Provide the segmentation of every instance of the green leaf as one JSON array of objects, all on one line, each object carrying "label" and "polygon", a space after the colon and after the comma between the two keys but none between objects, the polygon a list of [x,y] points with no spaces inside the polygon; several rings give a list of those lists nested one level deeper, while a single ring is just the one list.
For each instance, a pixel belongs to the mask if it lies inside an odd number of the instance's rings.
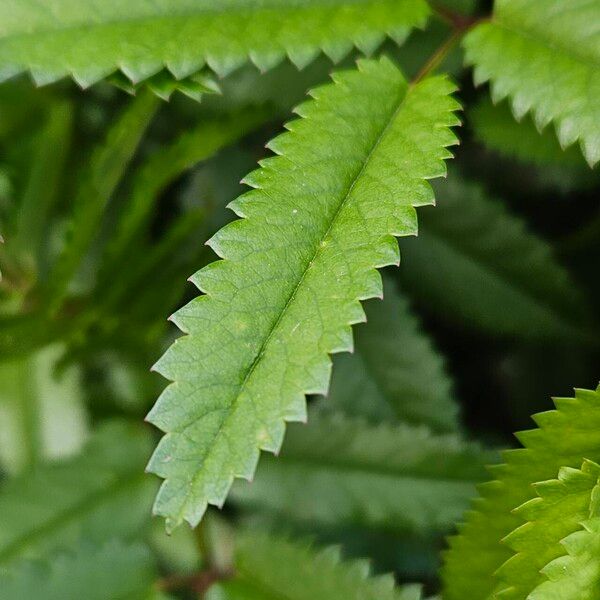
[{"label": "green leaf", "polygon": [[32,270],[37,267],[42,256],[45,228],[53,207],[59,198],[60,187],[71,141],[72,117],[73,106],[64,101],[58,101],[51,104],[47,112],[47,120],[35,143],[30,169],[16,215],[14,238],[7,237],[7,250],[27,256],[28,262],[27,266]]},{"label": "green leaf", "polygon": [[428,425],[434,430],[449,431],[458,429],[457,413],[458,408],[452,397],[451,382],[445,370],[443,360],[433,347],[431,342],[421,330],[421,324],[411,311],[408,303],[390,279],[384,279],[384,301],[372,300],[365,305],[367,323],[356,328],[354,353],[335,356],[333,374],[329,394],[322,404],[325,411],[341,409],[347,414],[360,414],[378,420],[396,418],[402,421]]},{"label": "green leaf", "polygon": [[418,240],[402,242],[404,260],[401,274],[407,291],[436,314],[448,319],[459,320],[469,327],[476,326],[489,333],[531,339],[589,339],[589,313],[581,294],[567,272],[554,258],[550,245],[531,232],[521,218],[508,212],[498,200],[488,198],[481,188],[454,176],[439,187],[439,206],[434,210],[423,211]]},{"label": "green leaf", "polygon": [[56,368],[64,349],[59,346],[49,346],[31,355],[7,361],[0,362],[0,463],[9,473],[16,473],[33,466],[45,458],[54,459],[77,452],[81,447],[87,434],[87,417],[84,405],[79,369],[74,365],[57,373]]},{"label": "green leaf", "polygon": [[179,339],[155,366],[157,370],[174,383],[168,386],[147,418],[165,432],[148,468],[165,479],[155,503],[155,512],[166,517],[170,530],[185,520],[196,526],[208,504],[222,505],[234,477],[251,478],[261,450],[279,451],[287,422],[306,419],[305,393],[326,394],[331,366],[328,354],[352,348],[351,325],[365,319],[359,300],[381,295],[381,280],[374,268],[398,262],[398,248],[393,236],[416,233],[416,206],[433,203],[433,191],[425,180],[446,174],[443,159],[451,155],[445,147],[457,142],[449,127],[457,124],[453,85],[441,77],[426,79],[410,87],[391,61],[361,61],[357,70],[334,74],[334,83],[312,91],[314,99],[297,108],[303,118],[287,124],[289,131],[269,143],[277,156],[260,162],[262,167],[244,179],[253,189],[230,205],[241,218],[222,229],[208,243],[223,260],[209,265],[190,279],[206,294],[177,312],[173,320],[187,335]]},{"label": "green leaf", "polygon": [[469,112],[469,119],[475,138],[491,150],[509,159],[515,159],[525,164],[528,169],[526,177],[543,190],[550,189],[566,192],[576,189],[588,189],[598,182],[598,173],[589,169],[579,149],[574,146],[565,149],[561,148],[555,132],[550,127],[539,132],[530,115],[524,116],[520,122],[516,121],[507,102],[502,102],[495,107],[488,98],[476,104]]},{"label": "green leaf", "polygon": [[217,120],[203,120],[193,128],[184,132],[171,143],[156,150],[134,174],[129,198],[116,226],[116,230],[109,242],[103,267],[100,275],[101,281],[100,285],[109,285],[108,278],[112,278],[115,269],[130,254],[131,248],[150,221],[161,192],[183,173],[198,163],[214,155],[221,149],[238,140],[267,119],[269,114],[264,110],[254,109],[245,111],[240,111]]},{"label": "green leaf", "polygon": [[584,167],[589,174],[584,160],[579,151],[574,147],[562,149],[554,131],[545,128],[541,133],[537,130],[533,121],[529,115],[524,116],[520,122],[516,121],[507,102],[502,102],[495,106],[489,99],[485,99],[474,106],[469,113],[470,121],[476,137],[488,147],[503,155],[516,158],[524,162],[530,163],[541,166],[561,166],[576,169]]},{"label": "green leaf", "polygon": [[404,425],[386,425],[370,426],[361,421],[321,417],[312,413],[309,425],[296,424],[290,427],[280,457],[264,457],[253,483],[235,482],[230,498],[243,506],[270,511],[300,521],[330,525],[356,525],[387,530],[414,531],[449,530],[462,515],[474,493],[476,484],[485,480],[486,472],[484,465],[493,459],[492,453],[482,451],[478,445],[462,441],[457,435],[433,435],[427,428]]},{"label": "green leaf", "polygon": [[375,50],[387,35],[401,42],[414,26],[423,26],[430,11],[425,0],[296,0],[269,0],[253,5],[246,0],[227,0],[216,5],[213,0],[129,0],[125,3],[115,0],[91,4],[74,0],[54,0],[51,9],[33,0],[5,0],[0,6],[0,80],[28,69],[38,84],[47,84],[70,74],[82,86],[86,87],[119,69],[135,84],[166,68],[179,80],[197,72],[206,64],[221,76],[226,74],[250,59],[261,69],[271,68],[287,56],[299,67],[306,65],[322,50],[337,61],[346,55],[354,44],[366,53]]},{"label": "green leaf", "polygon": [[493,19],[477,26],[464,40],[467,63],[475,65],[475,83],[491,82],[491,90],[495,102],[509,96],[514,114],[519,119],[530,111],[539,129],[554,121],[561,145],[565,147],[579,141],[584,155],[591,167],[600,160],[600,104],[596,101],[600,94],[600,36],[597,25],[600,15],[600,0],[535,0],[496,0]]},{"label": "green leaf", "polygon": [[550,580],[541,584],[528,596],[528,600],[598,600],[600,596],[600,518],[596,517],[582,523],[583,530],[574,533],[565,538],[562,542],[568,554],[554,560],[543,569],[543,573]]},{"label": "green leaf", "polygon": [[82,544],[78,546],[76,552],[54,556],[46,563],[37,563],[23,562],[10,572],[0,574],[0,585],[3,600],[32,600],[38,598],[46,600],[112,600],[150,600],[158,598],[152,588],[155,577],[153,561],[147,549],[140,545],[126,545],[117,541],[111,541],[98,547]]},{"label": "green leaf", "polygon": [[146,87],[163,100],[169,101],[174,93],[178,92],[200,103],[205,94],[219,94],[220,90],[219,86],[212,76],[206,73],[200,72],[178,80],[170,71],[164,69],[137,84],[132,82],[125,74],[120,71],[115,72],[107,78],[108,82],[134,96]]},{"label": "green leaf", "polygon": [[94,151],[84,172],[73,203],[73,211],[65,245],[50,274],[47,295],[48,311],[56,310],[67,293],[69,285],[98,230],[98,223],[113,193],[120,181],[157,107],[157,99],[149,93],[142,93],[130,103],[107,133],[105,142]]},{"label": "green leaf", "polygon": [[137,533],[148,519],[152,495],[156,489],[153,481],[143,473],[143,465],[149,453],[150,440],[146,433],[137,427],[118,422],[103,426],[90,441],[83,454],[63,462],[48,465],[10,481],[0,488],[0,568],[21,558],[34,558],[46,556],[58,549],[67,548],[82,537],[94,542],[100,542],[114,537],[127,538]]},{"label": "green leaf", "polygon": [[[513,510],[536,496],[533,484],[551,479],[564,467],[578,468],[585,459],[596,462],[600,461],[600,386],[595,390],[576,390],[575,398],[555,399],[557,410],[541,413],[533,417],[540,429],[523,432],[517,435],[525,448],[504,452],[505,464],[494,468],[495,480],[480,487],[481,496],[474,504],[465,524],[461,526],[459,535],[451,539],[450,550],[446,553],[443,574],[445,585],[445,597],[449,600],[482,600],[489,597],[496,588],[498,580],[492,575],[515,554],[508,545],[500,541],[523,524],[523,518]],[[520,547],[519,538],[522,532],[513,534],[514,547]],[[549,488],[541,483],[537,490],[543,491],[556,489],[556,484]],[[536,541],[536,546],[544,543],[545,539]],[[554,552],[556,547],[549,546],[549,552]],[[515,565],[520,564],[520,559],[513,559]],[[535,569],[535,562],[527,568]]]},{"label": "green leaf", "polygon": [[417,600],[421,597],[418,588],[412,586],[404,591],[394,587],[393,576],[369,576],[370,567],[367,561],[342,562],[339,549],[332,547],[321,549],[314,548],[306,542],[293,543],[280,538],[250,533],[245,533],[237,540],[234,561],[235,576],[232,580],[212,586],[206,596],[207,600],[277,600],[281,598],[288,600]]},{"label": "green leaf", "polygon": [[540,573],[548,563],[564,554],[565,550],[561,543],[564,538],[580,529],[583,521],[598,515],[598,502],[592,502],[592,498],[598,495],[598,481],[600,474],[600,467],[595,463],[585,460],[581,469],[562,467],[559,472],[558,479],[541,482],[533,485],[538,497],[527,502],[513,511],[526,522],[506,536],[503,541],[515,554],[495,572],[502,598],[511,599],[529,598],[529,593],[546,578]]}]

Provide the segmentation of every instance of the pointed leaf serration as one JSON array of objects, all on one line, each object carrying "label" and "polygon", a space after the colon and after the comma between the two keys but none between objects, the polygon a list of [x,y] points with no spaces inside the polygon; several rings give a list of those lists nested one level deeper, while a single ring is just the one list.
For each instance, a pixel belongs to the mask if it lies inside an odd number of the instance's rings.
[{"label": "pointed leaf serration", "polygon": [[35,0],[4,0],[0,4],[0,81],[27,70],[39,85],[49,83],[70,75],[85,88],[119,69],[135,85],[166,69],[179,80],[193,74],[207,65],[222,77],[250,59],[262,70],[272,68],[287,56],[299,67],[305,66],[322,50],[335,60],[340,60],[355,46],[367,54],[376,49],[387,35],[401,42],[413,27],[422,27],[430,12],[425,0],[265,0],[256,3],[245,0],[128,0],[104,0],[100,2],[73,0],[53,0],[48,3]]},{"label": "pointed leaf serration", "polygon": [[[584,488],[583,508],[573,504],[574,495],[568,495],[571,511],[584,510],[587,496],[597,480],[595,463],[600,462],[600,385],[595,391],[578,389],[574,398],[555,398],[556,410],[539,413],[533,417],[539,429],[522,432],[517,436],[524,448],[506,451],[504,455],[505,463],[493,468],[495,480],[482,485],[480,493],[458,534],[450,540],[450,549],[445,556],[445,564],[442,571],[445,587],[444,597],[450,600],[461,600],[467,597],[474,600],[484,600],[497,591],[498,582],[506,589],[506,577],[521,567],[523,557],[518,553],[527,550],[525,561],[528,574],[532,569],[535,577],[539,571],[531,557],[531,549],[525,547],[527,531],[536,526],[529,524],[522,528],[525,519],[535,518],[535,510],[540,506],[551,509],[551,503],[559,500],[567,481],[570,489]],[[560,530],[551,540],[544,538],[547,547],[533,551],[538,561],[545,553],[556,552],[556,543],[566,531]],[[562,514],[560,527],[569,526],[570,521]],[[536,495],[535,483],[541,499],[532,500]],[[580,474],[573,474],[584,462]],[[555,478],[560,473],[558,483],[549,481]],[[518,578],[523,583],[526,579],[521,573]],[[584,511],[580,516],[587,518]]]},{"label": "pointed leaf serration", "polygon": [[454,112],[460,106],[450,95],[456,88],[444,77],[429,78],[411,86],[389,59],[359,61],[358,69],[334,74],[334,83],[312,90],[313,99],[295,110],[302,118],[287,124],[288,131],[268,145],[278,156],[261,161],[261,168],[244,179],[253,189],[230,205],[240,218],[219,231],[208,243],[222,259],[201,270],[191,279],[204,294],[176,313],[173,320],[187,335],[177,340],[155,366],[171,382],[147,418],[165,432],[148,468],[165,479],[155,503],[155,512],[166,517],[168,528],[185,521],[197,525],[208,504],[222,505],[234,477],[252,478],[261,449],[277,453],[284,437],[284,422],[306,420],[305,394],[326,394],[331,366],[330,353],[352,350],[352,324],[365,320],[360,301],[382,293],[382,281],[375,268],[398,263],[399,255],[395,236],[416,234],[416,206],[434,203],[433,190],[426,180],[445,175],[445,158],[452,156],[446,147],[457,142],[449,127],[459,124]]},{"label": "pointed leaf serration", "polygon": [[493,19],[478,26],[465,37],[466,61],[475,67],[476,83],[491,82],[492,98],[497,101],[509,96],[514,115],[519,119],[530,111],[539,129],[554,121],[561,145],[565,147],[579,141],[583,154],[591,167],[600,160],[600,29],[600,0],[509,0],[496,0]]}]

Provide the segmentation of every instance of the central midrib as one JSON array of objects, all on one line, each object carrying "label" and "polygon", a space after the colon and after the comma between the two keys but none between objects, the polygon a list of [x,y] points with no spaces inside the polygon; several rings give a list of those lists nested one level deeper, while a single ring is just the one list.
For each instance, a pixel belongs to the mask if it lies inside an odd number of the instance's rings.
[{"label": "central midrib", "polygon": [[[212,437],[213,442],[227,424],[247,383],[264,355],[273,336],[290,306],[293,302],[304,281],[310,267],[319,257],[324,242],[330,234],[346,203],[354,190],[357,183],[363,175],[373,156],[386,136],[399,113],[411,89],[405,84],[402,88],[402,96],[398,98],[395,109],[374,142],[370,151],[355,175],[352,179],[347,192],[343,196],[332,218],[328,228],[317,244],[312,258],[306,264],[297,284],[292,290],[280,314],[268,333],[255,358],[249,367],[239,387],[235,397],[227,409],[227,413],[219,428]],[[202,471],[198,471],[189,483],[191,488]],[[211,454],[209,448],[207,455]]]},{"label": "central midrib", "polygon": [[329,9],[342,8],[348,5],[353,5],[357,6],[378,4],[377,0],[309,0],[309,1],[290,6],[283,6],[279,3],[271,3],[262,6],[258,9],[245,6],[239,8],[231,7],[213,7],[200,9],[173,11],[173,13],[158,13],[154,15],[143,15],[109,19],[93,23],[80,22],[62,26],[58,23],[56,27],[48,26],[26,32],[16,32],[0,33],[0,45],[2,41],[86,30],[99,30],[107,27],[131,24],[139,24],[141,28],[157,21],[182,20],[187,20],[191,18],[232,13],[236,16],[244,14],[249,15],[258,15],[265,12],[281,11],[283,15],[296,11],[307,11],[311,9]]}]

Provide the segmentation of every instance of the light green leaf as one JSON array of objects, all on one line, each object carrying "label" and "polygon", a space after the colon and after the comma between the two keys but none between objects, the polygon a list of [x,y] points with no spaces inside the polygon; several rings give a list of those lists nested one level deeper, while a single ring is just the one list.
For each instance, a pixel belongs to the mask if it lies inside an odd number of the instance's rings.
[{"label": "light green leaf", "polygon": [[206,600],[321,600],[420,600],[419,588],[412,586],[405,590],[395,588],[393,576],[370,576],[370,567],[367,561],[342,562],[338,548],[317,549],[304,542],[293,543],[279,538],[250,533],[241,535],[237,542],[234,562],[235,576],[231,580],[212,587],[206,596]]},{"label": "light green leaf", "polygon": [[532,339],[590,339],[588,310],[581,294],[567,272],[554,258],[550,245],[531,232],[521,218],[508,212],[498,200],[488,198],[480,187],[453,176],[438,188],[439,206],[434,210],[423,211],[418,240],[402,242],[403,264],[401,275],[405,284],[404,289],[437,314],[447,319],[459,320],[469,327],[477,326],[488,333]]},{"label": "light green leaf", "polygon": [[94,542],[100,542],[114,537],[127,538],[138,532],[149,517],[151,498],[156,488],[153,481],[143,473],[143,465],[149,453],[149,438],[142,429],[122,423],[111,423],[103,427],[90,441],[83,454],[66,461],[44,466],[33,472],[7,482],[0,489],[0,569],[21,558],[34,558],[46,556],[59,549],[67,548],[82,537]]},{"label": "light green leaf", "polygon": [[404,425],[386,425],[370,426],[361,421],[320,417],[313,413],[308,425],[296,424],[290,427],[280,457],[264,457],[253,483],[236,482],[231,493],[232,500],[246,507],[272,511],[287,518],[328,525],[356,525],[387,530],[416,531],[449,530],[461,516],[475,492],[475,484],[486,480],[485,464],[493,460],[493,455],[474,444],[465,442],[453,434],[434,436],[427,428]]},{"label": "light green leaf", "polygon": [[568,554],[554,560],[543,569],[543,574],[550,580],[540,584],[528,597],[527,600],[598,600],[600,596],[600,518],[596,517],[582,523],[583,530],[573,533],[567,537],[562,542]]},{"label": "light green leaf", "polygon": [[384,301],[372,300],[365,305],[367,323],[356,327],[354,354],[341,354],[335,357],[333,373],[329,394],[322,404],[324,411],[340,409],[347,414],[360,414],[375,420],[388,420],[394,417],[402,421],[428,425],[434,430],[449,431],[458,429],[457,415],[458,408],[452,397],[451,382],[444,368],[444,362],[422,330],[420,323],[410,310],[409,304],[399,292],[391,279],[384,279]]},{"label": "light green leaf", "polygon": [[253,189],[230,205],[241,218],[222,229],[208,242],[222,259],[200,271],[191,279],[205,294],[176,313],[173,320],[187,335],[179,339],[155,366],[157,370],[174,383],[168,386],[147,418],[165,432],[148,468],[165,479],[155,503],[155,512],[166,517],[169,529],[185,520],[196,526],[209,503],[221,506],[235,477],[251,478],[261,450],[279,451],[287,422],[306,419],[305,393],[326,394],[331,366],[328,354],[352,348],[351,324],[365,320],[360,301],[381,294],[381,279],[374,268],[398,263],[398,248],[393,236],[416,233],[416,206],[433,203],[433,192],[426,180],[446,174],[443,159],[451,155],[445,147],[457,142],[449,127],[457,124],[454,86],[442,77],[430,78],[410,87],[390,60],[360,61],[357,70],[334,74],[334,83],[312,91],[313,99],[296,109],[303,118],[287,124],[288,131],[268,145],[278,156],[261,161],[261,168],[244,179]]},{"label": "light green leaf", "polygon": [[525,522],[502,540],[515,554],[495,572],[502,598],[518,600],[527,597],[534,588],[546,579],[541,573],[548,563],[565,554],[565,549],[561,542],[569,535],[581,529],[581,523],[589,518],[598,516],[598,503],[591,500],[600,492],[598,481],[600,474],[600,467],[595,463],[585,460],[581,469],[562,467],[559,472],[558,479],[538,483],[533,486],[538,496],[513,511]]},{"label": "light green leaf", "polygon": [[[595,390],[576,390],[575,398],[555,399],[556,410],[540,413],[534,417],[539,429],[519,433],[518,437],[525,448],[504,452],[505,464],[494,468],[495,481],[480,486],[481,497],[475,502],[465,524],[459,528],[460,534],[451,539],[450,550],[446,553],[443,574],[445,586],[444,598],[451,600],[485,600],[495,591],[498,581],[493,575],[514,553],[509,546],[500,541],[523,524],[523,518],[513,510],[536,496],[533,484],[554,478],[562,467],[579,468],[585,459],[596,462],[600,461],[600,386]],[[522,531],[514,534],[513,543],[520,548],[519,539]],[[541,484],[541,491],[556,489],[556,486],[548,488]],[[549,553],[555,552],[556,546],[549,546]],[[536,539],[536,546],[544,541]],[[535,563],[527,567],[535,570]],[[533,510],[540,500],[533,503]],[[517,557],[515,565],[521,561]]]},{"label": "light green leaf", "polygon": [[299,67],[306,65],[322,50],[337,61],[347,54],[354,44],[366,53],[375,50],[388,35],[401,42],[413,27],[423,25],[430,11],[425,0],[264,0],[258,3],[245,0],[222,0],[216,5],[213,0],[129,0],[125,3],[118,0],[91,3],[78,0],[55,0],[43,5],[33,0],[5,0],[0,6],[0,79],[5,79],[25,70],[30,71],[37,84],[45,84],[70,74],[81,86],[88,86],[119,69],[135,84],[166,68],[179,80],[199,71],[206,64],[220,75],[226,74],[250,59],[261,69],[271,68],[287,56]]},{"label": "light green leaf", "polygon": [[464,40],[467,63],[475,65],[475,83],[490,81],[492,94],[495,102],[509,96],[515,116],[519,119],[530,111],[540,130],[551,122],[555,123],[559,140],[564,147],[579,141],[585,157],[591,167],[600,160],[600,104],[596,101],[600,94],[600,32],[597,26],[600,19],[600,0],[535,0],[496,0],[493,19],[476,27]]},{"label": "light green leaf", "polygon": [[117,541],[112,541],[98,547],[82,544],[78,546],[75,552],[68,554],[60,554],[51,558],[45,563],[30,563],[25,561],[7,573],[0,573],[0,585],[3,600],[83,600],[152,600],[157,599],[156,593],[152,588],[155,576],[153,561],[147,549],[140,545],[126,545]]},{"label": "light green leaf", "polygon": [[87,417],[83,399],[79,370],[74,365],[57,373],[56,367],[64,349],[59,346],[50,346],[31,355],[0,363],[0,464],[12,474],[33,466],[45,458],[54,459],[75,453],[81,448],[87,433]]}]

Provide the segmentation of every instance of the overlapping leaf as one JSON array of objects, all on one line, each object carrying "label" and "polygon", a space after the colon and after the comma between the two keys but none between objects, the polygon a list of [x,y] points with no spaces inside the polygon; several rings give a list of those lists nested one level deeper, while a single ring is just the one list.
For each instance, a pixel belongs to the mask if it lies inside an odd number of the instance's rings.
[{"label": "overlapping leaf", "polygon": [[116,422],[106,425],[91,439],[84,453],[67,461],[46,466],[8,482],[0,489],[0,569],[19,559],[41,557],[57,549],[70,547],[82,537],[92,542],[100,542],[115,537],[126,538],[138,532],[149,516],[151,499],[155,489],[154,481],[143,473],[143,465],[149,453],[149,438],[139,428]]},{"label": "overlapping leaf", "polygon": [[543,569],[543,573],[549,580],[542,583],[528,596],[528,600],[598,600],[600,596],[600,518],[596,517],[582,523],[582,529],[569,535],[562,542],[567,554],[554,560]]},{"label": "overlapping leaf", "polygon": [[[523,432],[518,435],[525,448],[504,453],[505,464],[495,468],[496,480],[481,486],[481,496],[475,503],[458,535],[452,539],[443,572],[445,584],[445,597],[451,600],[462,600],[466,597],[476,600],[487,598],[498,589],[499,580],[492,575],[506,562],[499,575],[517,574],[517,581],[504,580],[500,583],[502,588],[537,578],[539,569],[537,561],[547,556],[550,560],[557,551],[557,543],[580,516],[586,519],[585,510],[575,507],[574,516],[566,516],[563,510],[559,520],[543,532],[543,539],[537,538],[543,528],[532,524],[518,530],[524,524],[522,514],[535,518],[536,508],[554,509],[552,502],[559,501],[565,490],[560,483],[540,484],[537,488],[543,496],[515,513],[514,509],[536,496],[532,484],[555,478],[560,469],[580,467],[584,459],[597,462],[600,458],[600,387],[595,391],[578,389],[574,398],[555,400],[556,410],[538,414],[534,418],[540,429]],[[583,485],[584,505],[593,484],[593,470],[586,466],[583,475],[571,478],[572,486]],[[573,495],[567,494],[566,505],[572,510]],[[573,472],[562,470],[562,480]],[[511,532],[515,532],[507,539],[508,544],[501,541]],[[544,493],[552,494],[548,501],[543,498]],[[533,527],[533,535],[527,535]]]},{"label": "overlapping leaf", "polygon": [[474,493],[476,484],[484,481],[486,475],[485,464],[493,461],[492,453],[483,451],[475,444],[464,442],[453,434],[434,436],[426,427],[377,425],[370,426],[359,420],[319,417],[313,413],[308,425],[295,425],[290,428],[280,457],[264,457],[253,483],[239,482],[232,489],[232,500],[246,507],[272,511],[284,517],[311,524],[340,525],[356,525],[379,529],[420,532],[447,530],[460,518]]},{"label": "overlapping leaf", "polygon": [[490,148],[506,156],[514,157],[522,161],[544,166],[567,167],[578,169],[582,167],[589,173],[584,160],[577,148],[571,147],[565,149],[561,147],[554,131],[546,129],[539,133],[529,115],[525,116],[520,122],[516,121],[510,110],[508,103],[503,102],[495,106],[488,100],[480,102],[472,108],[469,114],[471,123],[476,137]]},{"label": "overlapping leaf", "polygon": [[365,320],[359,300],[381,294],[381,279],[374,268],[398,262],[398,248],[393,236],[416,233],[415,206],[433,203],[433,191],[425,180],[445,174],[444,158],[451,156],[445,147],[457,141],[449,127],[456,124],[457,103],[448,95],[455,89],[444,77],[428,78],[411,87],[389,60],[361,61],[357,70],[335,74],[334,83],[313,91],[314,99],[296,109],[303,118],[288,124],[289,131],[269,144],[278,156],[261,162],[262,167],[244,180],[255,189],[232,203],[233,210],[243,218],[225,227],[208,242],[222,259],[197,273],[191,280],[206,294],[179,311],[173,319],[187,335],[178,340],[157,364],[157,370],[173,382],[169,385],[149,415],[149,420],[166,432],[148,467],[165,479],[155,505],[155,512],[166,517],[169,529],[185,520],[197,525],[208,504],[222,505],[234,477],[252,477],[261,449],[277,452],[283,439],[285,422],[306,419],[305,394],[327,392],[330,369],[329,353],[351,349],[351,324]]},{"label": "overlapping leaf", "polygon": [[539,129],[554,121],[561,145],[566,146],[578,141],[588,162],[592,166],[600,160],[600,104],[596,101],[600,93],[600,0],[535,0],[496,0],[493,20],[479,25],[465,38],[466,60],[475,66],[475,79],[478,84],[490,80],[494,100],[510,97],[514,114],[519,118],[530,111]]},{"label": "overlapping leaf", "polygon": [[30,355],[0,362],[0,463],[7,472],[13,474],[36,465],[44,459],[53,459],[74,453],[82,447],[87,431],[87,420],[79,369],[74,365],[57,373],[55,369],[64,349],[59,346],[51,346]]},{"label": "overlapping leaf", "polygon": [[542,572],[549,563],[566,553],[562,542],[567,536],[581,529],[581,523],[598,515],[598,479],[600,475],[600,467],[595,463],[585,461],[581,469],[562,467],[559,472],[558,479],[538,483],[533,486],[539,497],[534,498],[514,511],[525,522],[502,540],[515,554],[496,571],[495,575],[502,598],[518,600],[522,598],[529,597],[529,593],[546,579]]},{"label": "overlapping leaf", "polygon": [[425,0],[272,0],[253,3],[243,0],[178,0],[81,2],[77,0],[54,0],[48,5],[33,0],[5,0],[0,6],[0,81],[25,70],[30,71],[36,82],[43,85],[70,74],[81,86],[87,86],[119,69],[134,83],[151,77],[166,67],[178,79],[197,72],[206,64],[220,75],[224,75],[249,59],[262,69],[269,69],[287,56],[299,66],[306,65],[322,50],[335,59],[340,59],[355,45],[367,52],[375,49],[388,34],[401,42],[413,27],[423,25],[429,13]]},{"label": "overlapping leaf", "polygon": [[342,562],[338,548],[316,549],[305,543],[292,543],[276,537],[247,533],[237,540],[234,562],[235,576],[229,581],[213,586],[207,595],[207,600],[260,600],[280,598],[291,600],[419,600],[421,596],[418,586],[411,586],[404,589],[395,588],[393,576],[370,576],[370,567],[367,561]]},{"label": "overlapping leaf", "polygon": [[323,410],[342,410],[347,414],[361,414],[373,420],[396,419],[408,422],[427,425],[437,431],[450,431],[458,428],[457,418],[458,408],[452,396],[451,381],[445,370],[442,357],[435,351],[431,342],[420,328],[420,323],[411,311],[407,301],[398,291],[392,280],[384,280],[384,301],[377,300],[369,301],[365,307],[367,324],[358,327],[355,332],[354,354],[342,354],[335,357],[333,373],[329,394],[323,403]]},{"label": "overlapping leaf", "polygon": [[534,339],[590,338],[588,310],[581,294],[567,272],[553,256],[550,245],[528,230],[524,221],[511,213],[497,200],[488,198],[480,187],[453,176],[439,188],[439,208],[423,211],[418,240],[402,241],[402,249],[405,260],[401,273],[407,290],[432,310],[448,319],[460,320],[468,326],[475,325],[490,333]]}]

